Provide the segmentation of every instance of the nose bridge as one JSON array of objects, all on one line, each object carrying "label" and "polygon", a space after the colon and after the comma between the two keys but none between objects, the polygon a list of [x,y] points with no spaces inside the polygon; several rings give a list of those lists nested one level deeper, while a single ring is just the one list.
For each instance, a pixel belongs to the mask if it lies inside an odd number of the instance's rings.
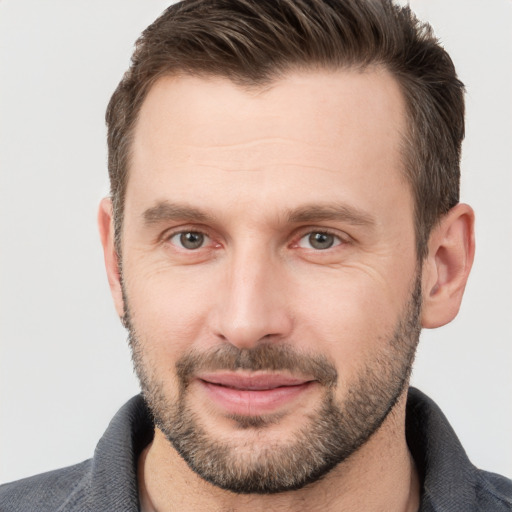
[{"label": "nose bridge", "polygon": [[256,345],[263,340],[279,339],[287,335],[291,327],[291,319],[288,313],[282,285],[283,270],[280,266],[279,259],[268,247],[263,246],[248,238],[237,246],[229,256],[225,276],[225,283],[221,284],[223,289],[221,295],[222,299],[218,305],[218,335],[239,348],[249,348]]}]

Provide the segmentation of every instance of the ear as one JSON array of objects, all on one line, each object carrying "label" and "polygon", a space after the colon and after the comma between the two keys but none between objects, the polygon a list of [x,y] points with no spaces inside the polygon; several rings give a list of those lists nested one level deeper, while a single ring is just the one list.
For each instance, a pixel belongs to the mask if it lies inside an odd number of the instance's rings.
[{"label": "ear", "polygon": [[119,264],[119,260],[114,241],[114,227],[112,202],[110,198],[105,198],[101,201],[98,213],[98,225],[104,253],[104,260],[109,284],[116,310],[121,320],[124,315],[124,305]]},{"label": "ear", "polygon": [[474,213],[470,206],[463,204],[458,204],[447,213],[433,229],[429,238],[428,255],[423,263],[422,282],[423,296],[421,325],[426,328],[432,328],[439,327],[448,323],[455,318],[459,310],[466,283],[473,263],[475,247],[474,232]]}]

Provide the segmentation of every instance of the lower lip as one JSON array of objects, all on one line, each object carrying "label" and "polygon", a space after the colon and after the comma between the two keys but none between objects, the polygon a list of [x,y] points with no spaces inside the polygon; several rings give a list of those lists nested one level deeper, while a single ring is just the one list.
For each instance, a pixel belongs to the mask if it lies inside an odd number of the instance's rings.
[{"label": "lower lip", "polygon": [[262,390],[242,390],[223,386],[200,380],[201,385],[206,391],[209,397],[227,413],[246,416],[254,416],[273,413],[282,407],[297,399],[301,395],[311,388],[314,382],[307,382],[303,384]]}]

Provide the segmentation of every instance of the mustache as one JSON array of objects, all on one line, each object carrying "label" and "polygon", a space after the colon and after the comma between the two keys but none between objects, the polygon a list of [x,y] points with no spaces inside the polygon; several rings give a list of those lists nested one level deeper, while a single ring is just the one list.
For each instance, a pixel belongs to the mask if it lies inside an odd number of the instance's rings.
[{"label": "mustache", "polygon": [[333,387],[337,384],[338,374],[334,365],[324,355],[308,354],[299,352],[291,346],[286,344],[262,344],[252,348],[242,349],[230,344],[224,344],[204,352],[191,351],[182,356],[176,363],[176,372],[181,384],[186,387],[193,377],[200,372],[245,370],[252,371],[266,371],[270,372],[287,371],[293,374],[299,374],[309,376],[323,385],[329,387]]}]

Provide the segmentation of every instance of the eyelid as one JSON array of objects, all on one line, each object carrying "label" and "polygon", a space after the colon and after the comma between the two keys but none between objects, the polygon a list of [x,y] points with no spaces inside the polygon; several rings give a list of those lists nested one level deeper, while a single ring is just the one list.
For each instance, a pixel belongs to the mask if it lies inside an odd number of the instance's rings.
[{"label": "eyelid", "polygon": [[170,243],[171,238],[179,234],[188,233],[199,233],[203,235],[211,241],[214,240],[210,230],[202,226],[186,224],[167,229],[159,237],[158,242],[163,243]]},{"label": "eyelid", "polygon": [[[293,240],[290,246],[298,247],[299,241],[307,235],[314,233],[323,233],[331,235],[337,238],[341,243],[332,247],[336,247],[350,242],[354,239],[344,231],[322,226],[304,226],[299,229],[293,237]],[[202,225],[185,224],[170,228],[161,233],[157,241],[160,243],[170,243],[170,239],[178,234],[190,232],[194,232],[202,234],[210,240],[214,242],[217,247],[221,246],[220,242],[216,241],[217,237],[212,234],[210,229]]]},{"label": "eyelid", "polygon": [[[301,241],[304,237],[313,233],[318,233],[327,234],[335,237],[339,240],[342,245],[350,242],[353,240],[352,237],[345,232],[330,228],[326,227],[316,226],[308,226],[306,227],[300,228],[292,243],[293,246],[298,246],[300,239]],[[335,248],[336,247],[341,244],[336,244]]]},{"label": "eyelid", "polygon": [[[196,251],[203,248],[208,245],[211,240],[209,236],[199,232],[191,231],[187,231],[183,232],[179,232],[174,234],[168,239],[171,244],[182,249],[189,251]],[[192,248],[184,246],[181,240],[184,234],[185,235],[193,234],[200,236],[200,245]]]}]

